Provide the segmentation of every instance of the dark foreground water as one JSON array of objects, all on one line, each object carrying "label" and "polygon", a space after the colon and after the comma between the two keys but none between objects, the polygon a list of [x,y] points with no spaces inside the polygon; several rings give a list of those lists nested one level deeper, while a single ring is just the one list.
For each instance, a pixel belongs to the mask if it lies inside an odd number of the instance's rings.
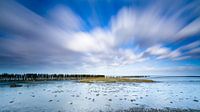
[{"label": "dark foreground water", "polygon": [[19,83],[23,85],[22,87],[10,88],[9,83],[0,82],[0,112],[37,112],[83,112],[116,111],[160,111],[195,111],[200,112],[200,77],[153,77],[150,78],[159,82],[153,83],[90,83],[92,84],[84,83],[80,83],[76,81],[53,81],[25,83]]}]

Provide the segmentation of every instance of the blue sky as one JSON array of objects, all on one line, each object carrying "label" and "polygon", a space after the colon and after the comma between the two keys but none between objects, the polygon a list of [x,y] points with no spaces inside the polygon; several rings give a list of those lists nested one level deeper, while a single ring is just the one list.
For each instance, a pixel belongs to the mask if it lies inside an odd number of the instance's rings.
[{"label": "blue sky", "polygon": [[200,75],[200,2],[196,0],[159,0],[89,0],[19,0],[15,1],[9,0],[0,0],[0,72],[17,73],[37,72],[42,73],[87,73],[96,74],[119,75]]}]

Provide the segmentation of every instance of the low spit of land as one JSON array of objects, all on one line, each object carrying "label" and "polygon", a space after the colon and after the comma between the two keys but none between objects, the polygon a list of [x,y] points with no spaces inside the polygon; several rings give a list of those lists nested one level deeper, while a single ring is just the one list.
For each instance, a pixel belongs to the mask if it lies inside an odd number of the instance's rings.
[{"label": "low spit of land", "polygon": [[124,82],[139,82],[137,83],[141,82],[150,83],[155,81],[148,79],[134,78],[135,79],[125,78],[111,77],[88,77],[90,78],[85,78],[80,80],[80,82],[85,83],[93,83],[98,82],[109,83]]}]

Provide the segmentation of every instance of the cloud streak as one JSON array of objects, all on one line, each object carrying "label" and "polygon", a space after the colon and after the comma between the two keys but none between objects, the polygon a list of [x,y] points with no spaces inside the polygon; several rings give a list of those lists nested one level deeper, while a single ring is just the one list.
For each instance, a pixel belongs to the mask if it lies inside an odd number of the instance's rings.
[{"label": "cloud streak", "polygon": [[[67,6],[59,5],[50,10],[47,16],[43,17],[14,1],[1,1],[0,8],[0,29],[3,34],[0,38],[0,66],[4,68],[6,64],[13,67],[22,66],[31,67],[39,65],[52,68],[72,69],[70,68],[78,69],[94,67],[100,67],[104,66],[113,67],[128,66],[139,63],[143,63],[147,60],[163,60],[167,59],[175,61],[197,58],[200,51],[200,45],[199,40],[182,45],[175,49],[165,45],[189,38],[193,35],[199,35],[200,31],[200,20],[198,16],[192,22],[183,21],[191,18],[190,16],[183,20],[181,15],[191,9],[196,15],[195,11],[198,10],[198,4],[192,4],[182,7],[174,5],[172,8],[167,9],[163,9],[163,4],[150,5],[142,10],[140,10],[134,7],[125,7],[119,10],[118,14],[111,17],[107,28],[99,27],[94,27],[89,30],[85,30],[86,21]],[[178,4],[182,4],[179,0]]]}]

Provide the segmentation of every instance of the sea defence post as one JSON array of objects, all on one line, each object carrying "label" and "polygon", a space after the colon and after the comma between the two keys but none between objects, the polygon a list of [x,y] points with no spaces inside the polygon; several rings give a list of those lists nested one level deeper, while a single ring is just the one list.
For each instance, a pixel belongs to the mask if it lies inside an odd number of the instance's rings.
[{"label": "sea defence post", "polygon": [[14,74],[2,73],[4,74],[0,74],[0,81],[41,81],[56,80],[80,80],[84,78],[88,78],[92,77],[90,78],[97,77],[95,78],[100,77],[105,77],[105,75],[101,75],[85,74],[39,74],[35,73],[19,74]]}]

